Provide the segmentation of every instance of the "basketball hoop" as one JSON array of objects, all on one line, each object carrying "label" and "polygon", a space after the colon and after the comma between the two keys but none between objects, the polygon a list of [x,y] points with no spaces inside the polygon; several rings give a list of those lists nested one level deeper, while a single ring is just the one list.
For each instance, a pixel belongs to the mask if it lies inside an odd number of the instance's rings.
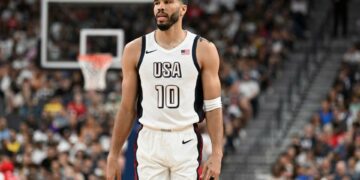
[{"label": "basketball hoop", "polygon": [[78,61],[84,77],[85,82],[84,86],[85,90],[104,90],[106,86],[105,79],[106,72],[110,66],[112,62],[112,55],[110,54],[87,54],[83,55],[79,55],[78,57]]}]

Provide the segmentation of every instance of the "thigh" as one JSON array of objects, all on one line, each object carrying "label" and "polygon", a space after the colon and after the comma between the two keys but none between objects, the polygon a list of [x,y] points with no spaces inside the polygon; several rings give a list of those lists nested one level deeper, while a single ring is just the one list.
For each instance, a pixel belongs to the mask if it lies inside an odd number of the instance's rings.
[{"label": "thigh", "polygon": [[197,163],[196,164],[192,163],[187,163],[189,164],[183,164],[183,166],[180,166],[175,169],[172,169],[170,175],[170,179],[173,180],[199,180],[200,174],[198,174],[198,167],[199,167]]},{"label": "thigh", "polygon": [[136,177],[137,175],[137,179],[135,180],[170,180],[170,176],[169,169],[165,167],[152,162],[140,162],[136,169],[137,170]]},{"label": "thigh", "polygon": [[198,133],[196,133],[192,128],[190,132],[186,132],[177,136],[173,138],[172,142],[172,159],[171,157],[173,163],[170,170],[170,174],[171,180],[194,180],[199,179],[198,169],[199,169],[201,161],[202,141],[201,135]]},{"label": "thigh", "polygon": [[135,175],[135,179],[140,180],[169,180],[169,168],[164,165],[163,161],[162,150],[159,146],[159,139],[162,138],[157,136],[159,135],[147,129],[141,129],[138,134],[135,149],[135,171],[136,169]]}]

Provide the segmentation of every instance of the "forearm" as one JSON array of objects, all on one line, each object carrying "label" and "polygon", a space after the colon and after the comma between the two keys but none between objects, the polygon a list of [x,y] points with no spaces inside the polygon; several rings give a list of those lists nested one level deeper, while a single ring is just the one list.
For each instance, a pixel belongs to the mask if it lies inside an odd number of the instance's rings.
[{"label": "forearm", "polygon": [[223,154],[223,128],[222,109],[220,108],[218,108],[211,111],[207,112],[206,113],[206,124],[208,131],[212,144],[212,152],[214,155],[218,155],[222,156]]},{"label": "forearm", "polygon": [[131,111],[126,110],[122,108],[120,108],[115,118],[114,126],[112,134],[111,144],[110,155],[118,156],[120,152],[122,147],[130,133],[135,117],[135,113]]}]

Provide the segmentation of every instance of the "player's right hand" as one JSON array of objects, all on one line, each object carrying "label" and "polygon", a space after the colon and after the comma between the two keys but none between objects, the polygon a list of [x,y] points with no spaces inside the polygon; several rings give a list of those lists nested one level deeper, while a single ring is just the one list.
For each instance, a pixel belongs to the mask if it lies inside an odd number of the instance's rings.
[{"label": "player's right hand", "polygon": [[109,180],[121,180],[121,171],[119,167],[118,157],[109,154],[108,158],[107,158],[106,175],[106,179]]}]

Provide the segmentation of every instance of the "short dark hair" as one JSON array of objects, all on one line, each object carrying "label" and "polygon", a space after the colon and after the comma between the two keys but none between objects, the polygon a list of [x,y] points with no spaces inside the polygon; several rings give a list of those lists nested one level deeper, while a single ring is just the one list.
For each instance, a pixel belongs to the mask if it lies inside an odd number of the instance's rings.
[{"label": "short dark hair", "polygon": [[183,4],[187,4],[186,5],[188,4],[188,0],[181,0]]}]

